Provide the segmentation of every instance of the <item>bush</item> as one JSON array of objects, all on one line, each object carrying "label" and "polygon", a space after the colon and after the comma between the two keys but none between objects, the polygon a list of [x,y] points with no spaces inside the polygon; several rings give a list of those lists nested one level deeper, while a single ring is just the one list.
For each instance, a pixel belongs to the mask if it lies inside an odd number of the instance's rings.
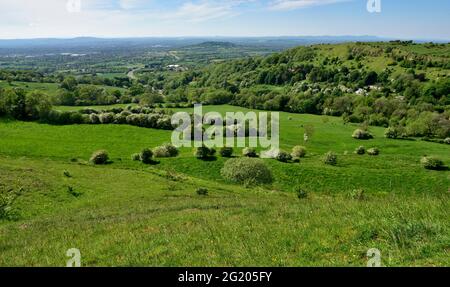
[{"label": "bush", "polygon": [[365,198],[365,191],[362,189],[354,189],[348,193],[348,195],[351,199],[362,200]]},{"label": "bush", "polygon": [[12,206],[17,197],[17,194],[16,194],[11,191],[4,191],[0,190],[0,219],[10,219],[12,211]]},{"label": "bush", "polygon": [[295,187],[295,191],[296,193],[298,198],[301,199],[306,199],[308,196],[308,192],[304,190],[301,188],[297,187],[296,189]]},{"label": "bush", "polygon": [[216,151],[215,149],[211,148],[211,149],[205,146],[201,146],[203,147],[197,147],[194,151],[194,156],[199,159],[207,159],[215,155]]},{"label": "bush", "polygon": [[450,136],[449,138],[445,138],[444,141],[445,144],[450,144]]},{"label": "bush", "polygon": [[233,148],[229,147],[222,147],[219,152],[222,157],[230,158],[232,156],[233,152]]},{"label": "bush", "polygon": [[174,157],[178,156],[179,152],[177,148],[171,144],[164,144],[164,145],[157,147],[153,150],[153,153],[156,158],[161,158]]},{"label": "bush", "polygon": [[362,146],[358,147],[355,151],[355,154],[362,155],[364,155],[366,152],[366,150],[364,146]]},{"label": "bush", "polygon": [[373,137],[373,135],[368,132],[368,131],[360,129],[358,129],[354,131],[352,137],[356,139],[365,140],[372,139]]},{"label": "bush", "polygon": [[145,164],[150,164],[152,161],[153,153],[151,149],[146,148],[144,149],[143,149],[139,155],[139,159]]},{"label": "bush", "polygon": [[390,139],[394,139],[398,138],[399,135],[397,129],[390,127],[386,129],[384,135],[385,137]]},{"label": "bush", "polygon": [[294,147],[293,147],[291,155],[294,158],[302,158],[306,156],[307,152],[306,148],[302,146],[296,146]]},{"label": "bush", "polygon": [[109,157],[107,151],[103,150],[101,150],[93,153],[90,159],[90,162],[96,165],[98,165],[107,164]]},{"label": "bush", "polygon": [[334,153],[330,151],[331,152],[326,153],[322,159],[324,164],[331,165],[337,165],[337,155]]},{"label": "bush", "polygon": [[378,148],[372,148],[367,151],[368,155],[375,156],[379,155],[380,152]]},{"label": "bush", "polygon": [[208,190],[205,188],[198,188],[196,191],[197,194],[201,196],[207,196],[208,194]]},{"label": "bush", "polygon": [[114,123],[114,119],[115,115],[112,113],[103,113],[99,115],[99,119],[101,124],[110,124]]},{"label": "bush", "polygon": [[259,157],[258,156],[255,149],[251,148],[244,148],[242,151],[243,156],[253,158]]},{"label": "bush", "polygon": [[291,160],[292,160],[292,156],[288,153],[284,151],[279,151],[278,155],[276,157],[277,160],[281,162],[287,162]]},{"label": "bush", "polygon": [[421,159],[421,163],[425,169],[434,170],[440,170],[445,168],[443,161],[435,157],[430,157],[426,156]]},{"label": "bush", "polygon": [[235,158],[227,161],[221,171],[221,174],[224,178],[233,182],[247,184],[247,185],[258,184],[270,184],[273,180],[271,172],[265,164],[263,160],[251,158]]},{"label": "bush", "polygon": [[131,158],[133,161],[140,161],[141,160],[140,155],[139,153],[136,153],[132,155]]}]

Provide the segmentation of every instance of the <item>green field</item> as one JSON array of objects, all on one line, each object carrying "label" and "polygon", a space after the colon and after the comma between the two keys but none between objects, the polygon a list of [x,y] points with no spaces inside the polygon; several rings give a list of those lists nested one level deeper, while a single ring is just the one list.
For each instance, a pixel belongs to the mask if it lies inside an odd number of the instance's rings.
[{"label": "green field", "polygon": [[[350,136],[357,125],[344,125],[341,118],[281,113],[281,146],[288,151],[295,145],[306,145],[309,155],[299,163],[281,163],[274,160],[265,160],[275,176],[274,185],[248,188],[223,181],[220,175],[225,159],[219,157],[214,162],[194,159],[191,148],[182,149],[179,157],[161,160],[151,166],[132,161],[130,156],[145,147],[153,147],[170,141],[171,132],[118,125],[84,125],[56,126],[2,119],[0,123],[0,186],[22,191],[14,205],[14,219],[0,221],[0,266],[65,266],[66,250],[74,247],[81,250],[83,266],[317,266],[366,266],[368,248],[381,249],[383,264],[389,266],[448,266],[450,262],[450,216],[449,171],[427,171],[419,163],[423,155],[437,156],[450,166],[450,149],[445,145],[421,141],[391,140],[383,138],[384,129],[372,127],[375,140],[357,141]],[[89,165],[88,160],[92,152],[101,149],[107,149],[114,163],[100,167]],[[377,157],[355,155],[353,151],[360,145],[380,148],[381,154]],[[338,154],[338,165],[334,167],[323,165],[321,155],[330,150]],[[307,145],[302,141],[305,125],[314,126],[314,133]],[[203,109],[222,112],[246,109],[229,106],[210,106]],[[366,195],[364,200],[353,199],[347,195],[354,189],[363,189]],[[309,193],[308,199],[298,200],[294,187],[300,187]],[[199,187],[208,188],[209,196],[198,196],[195,191]],[[67,191],[70,185],[77,195]],[[72,177],[63,175],[66,170]]]}]

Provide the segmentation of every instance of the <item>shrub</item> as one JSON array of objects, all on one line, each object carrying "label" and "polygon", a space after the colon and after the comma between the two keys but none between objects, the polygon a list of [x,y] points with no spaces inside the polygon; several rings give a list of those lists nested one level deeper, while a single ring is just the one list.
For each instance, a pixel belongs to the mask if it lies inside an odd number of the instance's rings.
[{"label": "shrub", "polygon": [[364,155],[366,152],[366,150],[364,146],[362,146],[358,147],[355,151],[355,154],[362,155]]},{"label": "shrub", "polygon": [[399,135],[397,129],[390,127],[386,129],[384,135],[385,137],[390,139],[394,139],[398,138]]},{"label": "shrub", "polygon": [[201,146],[203,147],[199,147],[195,148],[194,152],[194,156],[199,159],[207,159],[215,155],[216,151],[215,149],[211,148],[211,149],[205,146]]},{"label": "shrub", "polygon": [[150,164],[152,161],[153,153],[151,149],[146,148],[144,149],[143,149],[139,155],[139,159],[145,164]]},{"label": "shrub", "polygon": [[12,190],[8,191],[4,191],[0,190],[0,219],[10,219],[12,211],[12,206],[17,197],[17,194],[13,193]]},{"label": "shrub", "polygon": [[177,148],[171,144],[164,144],[164,145],[157,147],[153,150],[153,153],[156,158],[161,158],[174,157],[178,156],[179,152]]},{"label": "shrub", "polygon": [[380,152],[378,148],[372,148],[367,151],[368,155],[375,156],[379,155]]},{"label": "shrub", "polygon": [[327,164],[328,165],[337,165],[337,155],[334,153],[330,151],[331,152],[326,153],[323,158],[323,163]]},{"label": "shrub", "polygon": [[64,169],[63,174],[64,176],[69,178],[73,177],[72,176],[69,171],[65,170]]},{"label": "shrub", "polygon": [[421,163],[425,169],[434,170],[439,170],[444,169],[444,162],[439,159],[435,157],[430,157],[426,156],[421,159]]},{"label": "shrub", "polygon": [[107,151],[103,150],[101,150],[93,153],[90,159],[90,162],[96,165],[100,165],[105,164],[108,162],[109,158]]},{"label": "shrub", "polygon": [[281,162],[287,162],[291,160],[292,160],[292,156],[288,153],[284,151],[279,151],[278,155],[276,157],[277,160]]},{"label": "shrub", "polygon": [[263,160],[251,158],[235,158],[227,161],[221,171],[221,174],[224,178],[233,182],[246,184],[250,185],[255,184],[270,184],[273,180],[271,172],[265,164]]},{"label": "shrub", "polygon": [[205,188],[198,188],[196,191],[197,194],[201,196],[207,196],[208,194],[208,190]]},{"label": "shrub", "polygon": [[294,148],[293,146],[292,152],[291,154],[293,158],[302,158],[306,156],[307,152],[306,148],[302,146],[295,146]]},{"label": "shrub", "polygon": [[133,161],[140,161],[141,160],[140,155],[139,153],[136,153],[132,155],[131,158]]},{"label": "shrub", "polygon": [[298,198],[301,199],[306,199],[308,197],[308,193],[307,191],[302,189],[302,188],[297,187],[296,189],[295,187],[295,191],[296,193]]},{"label": "shrub", "polygon": [[90,123],[93,124],[99,124],[100,122],[100,120],[97,114],[91,114],[89,115],[90,119]]},{"label": "shrub", "polygon": [[446,138],[444,140],[445,145],[446,144],[450,144],[450,137]]},{"label": "shrub", "polygon": [[114,121],[114,116],[116,116],[112,113],[103,113],[99,115],[99,119],[101,124],[112,124]]},{"label": "shrub", "polygon": [[229,147],[222,147],[219,152],[222,157],[226,157],[227,158],[231,157],[233,153],[233,148]]},{"label": "shrub", "polygon": [[352,137],[356,139],[365,140],[372,139],[373,137],[374,136],[367,131],[362,129],[358,129],[354,131]]},{"label": "shrub", "polygon": [[243,156],[247,157],[254,158],[258,157],[255,149],[251,148],[244,148],[242,151]]},{"label": "shrub", "polygon": [[365,191],[362,189],[354,189],[348,193],[348,195],[351,199],[362,200],[365,198]]}]

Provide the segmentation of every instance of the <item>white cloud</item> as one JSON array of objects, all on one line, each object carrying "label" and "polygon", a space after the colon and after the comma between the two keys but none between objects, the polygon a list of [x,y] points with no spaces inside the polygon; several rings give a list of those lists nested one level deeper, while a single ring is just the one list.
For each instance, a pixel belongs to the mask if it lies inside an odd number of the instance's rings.
[{"label": "white cloud", "polygon": [[200,22],[209,20],[214,19],[229,17],[236,14],[235,13],[232,8],[236,5],[236,1],[222,1],[222,3],[214,2],[203,1],[199,3],[189,2],[184,4],[180,7],[174,12],[170,12],[159,15],[161,19],[169,20],[178,19],[191,21],[196,22]]},{"label": "white cloud", "polygon": [[324,5],[332,4],[341,2],[352,1],[350,0],[276,0],[271,3],[270,8],[270,9],[275,10],[291,10],[304,8],[313,6]]}]

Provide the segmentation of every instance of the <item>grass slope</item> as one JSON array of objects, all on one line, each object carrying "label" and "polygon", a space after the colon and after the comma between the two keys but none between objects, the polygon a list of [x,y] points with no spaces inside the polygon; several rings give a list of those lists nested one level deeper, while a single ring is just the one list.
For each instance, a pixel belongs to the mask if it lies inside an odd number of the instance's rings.
[{"label": "grass slope", "polygon": [[[250,188],[228,184],[220,178],[219,172],[225,160],[221,158],[206,162],[194,159],[190,149],[183,149],[179,158],[161,160],[159,164],[146,166],[131,160],[129,156],[145,147],[152,147],[170,141],[170,132],[126,126],[108,125],[57,126],[4,120],[0,120],[0,187],[24,189],[14,205],[15,221],[0,221],[0,266],[64,266],[66,249],[74,247],[81,249],[83,265],[92,266],[136,265],[141,266],[246,266],[341,266],[345,265],[364,266],[367,259],[364,255],[369,248],[380,248],[384,266],[445,266],[449,264],[450,228],[449,171],[425,171],[418,162],[423,154],[439,156],[449,164],[450,152],[448,146],[419,141],[386,140],[382,137],[383,129],[372,128],[375,140],[361,142],[350,138],[356,126],[345,125],[337,118],[281,113],[281,142],[284,149],[303,143],[304,125],[314,125],[315,132],[307,146],[310,154],[298,164],[285,164],[266,159],[277,180],[272,187]],[[114,163],[103,167],[93,167],[86,162],[93,150],[108,149]],[[369,148],[375,146],[381,149],[380,157],[356,156],[351,152],[361,144]],[[331,149],[340,155],[337,167],[324,166],[320,161],[321,155]],[[356,188],[366,190],[366,200],[356,200],[348,197],[348,192]],[[297,185],[309,191],[309,199],[299,200],[291,189]],[[228,106],[216,106],[203,109],[224,112],[245,109]],[[201,186],[209,189],[209,197],[198,196],[194,191]],[[67,191],[69,186],[80,196],[75,196]],[[63,176],[67,170],[72,177]]]}]

